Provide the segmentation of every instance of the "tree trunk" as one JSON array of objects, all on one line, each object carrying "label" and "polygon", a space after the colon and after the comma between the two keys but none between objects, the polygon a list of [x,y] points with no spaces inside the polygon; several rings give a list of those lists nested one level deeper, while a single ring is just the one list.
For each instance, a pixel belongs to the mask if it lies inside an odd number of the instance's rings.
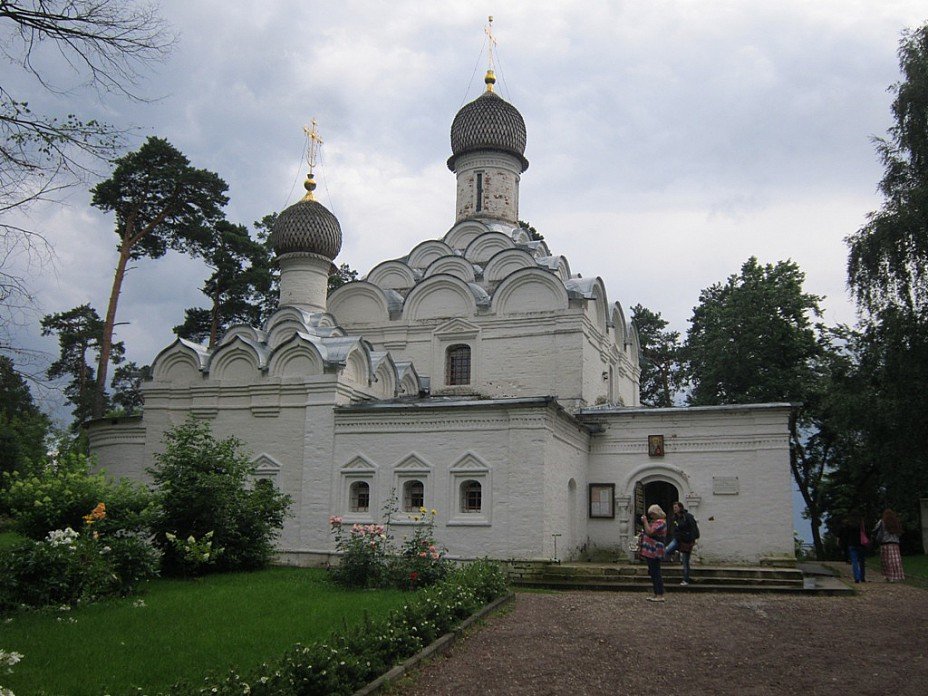
[{"label": "tree trunk", "polygon": [[116,268],[101,341],[93,409],[93,418],[99,418],[104,415],[105,403],[106,381],[113,340],[113,335],[117,305],[131,250],[130,246],[125,240],[120,249],[120,253]]},{"label": "tree trunk", "polygon": [[214,348],[218,335],[219,316],[220,312],[219,307],[219,297],[220,293],[218,289],[214,293],[212,300],[213,302],[211,313],[210,333],[208,347],[211,351]]}]

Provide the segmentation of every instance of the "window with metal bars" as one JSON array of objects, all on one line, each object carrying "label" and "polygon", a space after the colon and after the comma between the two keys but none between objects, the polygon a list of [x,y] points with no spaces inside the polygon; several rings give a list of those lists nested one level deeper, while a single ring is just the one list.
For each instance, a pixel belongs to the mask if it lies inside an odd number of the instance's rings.
[{"label": "window with metal bars", "polygon": [[350,510],[353,512],[368,512],[370,504],[370,487],[367,482],[357,481],[350,485]]},{"label": "window with metal bars", "polygon": [[465,385],[470,384],[471,360],[471,348],[467,345],[460,344],[451,346],[447,349],[446,356],[446,379],[445,381],[447,385]]},{"label": "window with metal bars", "polygon": [[466,480],[461,485],[461,511],[465,513],[477,513],[481,512],[482,502],[482,488],[480,482],[473,480]]},{"label": "window with metal bars", "polygon": [[424,506],[424,486],[422,482],[417,480],[404,482],[403,489],[404,511],[409,512],[415,512]]}]

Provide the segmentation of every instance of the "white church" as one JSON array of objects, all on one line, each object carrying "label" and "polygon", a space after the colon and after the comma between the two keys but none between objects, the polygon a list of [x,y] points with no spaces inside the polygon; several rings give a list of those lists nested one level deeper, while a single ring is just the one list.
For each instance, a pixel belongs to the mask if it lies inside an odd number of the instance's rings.
[{"label": "white church", "polygon": [[534,241],[518,223],[520,179],[527,169],[525,123],[518,110],[495,93],[493,72],[488,70],[485,93],[459,110],[452,124],[450,168],[457,180],[456,212],[451,229],[373,267],[363,280],[342,285],[327,298],[327,279],[342,243],[339,221],[314,198],[311,174],[304,199],[281,212],[271,238],[281,273],[279,310],[261,327],[233,326],[212,350],[179,338],[157,355],[144,388],[145,409],[142,417],[98,420],[88,425],[91,449],[108,474],[144,479],[165,432],[191,416],[209,421],[217,437],[237,436],[253,454],[257,477],[269,480],[294,500],[278,545],[283,561],[310,565],[329,561],[334,550],[327,520],[337,514],[349,523],[379,522],[383,505],[394,495],[401,511],[394,523],[411,530],[420,506],[437,509],[435,534],[453,558],[570,559],[598,548],[627,556],[638,516],[655,501],[668,511],[680,499],[701,523],[700,556],[705,562],[755,562],[793,557],[792,504],[788,438],[789,404],[657,409],[639,405],[639,336],[618,302],[610,302],[601,278],[579,274],[544,241]]}]

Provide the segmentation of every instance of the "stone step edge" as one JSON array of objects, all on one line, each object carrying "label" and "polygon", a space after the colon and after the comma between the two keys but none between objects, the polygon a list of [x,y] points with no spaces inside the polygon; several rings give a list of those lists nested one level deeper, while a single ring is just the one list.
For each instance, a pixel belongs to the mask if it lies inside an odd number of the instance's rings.
[{"label": "stone step edge", "polygon": [[[847,587],[807,587],[803,585],[782,585],[778,584],[756,585],[714,585],[704,582],[685,586],[669,584],[665,585],[665,592],[680,593],[720,593],[745,594],[754,593],[758,594],[769,593],[837,596],[855,595],[854,589]],[[629,592],[646,592],[651,590],[650,584],[611,583],[580,584],[575,583],[532,582],[519,584],[516,588],[534,589]]]}]

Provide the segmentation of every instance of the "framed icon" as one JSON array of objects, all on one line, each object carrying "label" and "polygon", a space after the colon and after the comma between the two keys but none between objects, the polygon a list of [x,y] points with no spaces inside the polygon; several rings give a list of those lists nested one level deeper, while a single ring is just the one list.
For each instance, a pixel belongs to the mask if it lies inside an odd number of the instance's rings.
[{"label": "framed icon", "polygon": [[648,435],[648,452],[650,457],[663,457],[665,453],[664,442],[664,435]]}]

